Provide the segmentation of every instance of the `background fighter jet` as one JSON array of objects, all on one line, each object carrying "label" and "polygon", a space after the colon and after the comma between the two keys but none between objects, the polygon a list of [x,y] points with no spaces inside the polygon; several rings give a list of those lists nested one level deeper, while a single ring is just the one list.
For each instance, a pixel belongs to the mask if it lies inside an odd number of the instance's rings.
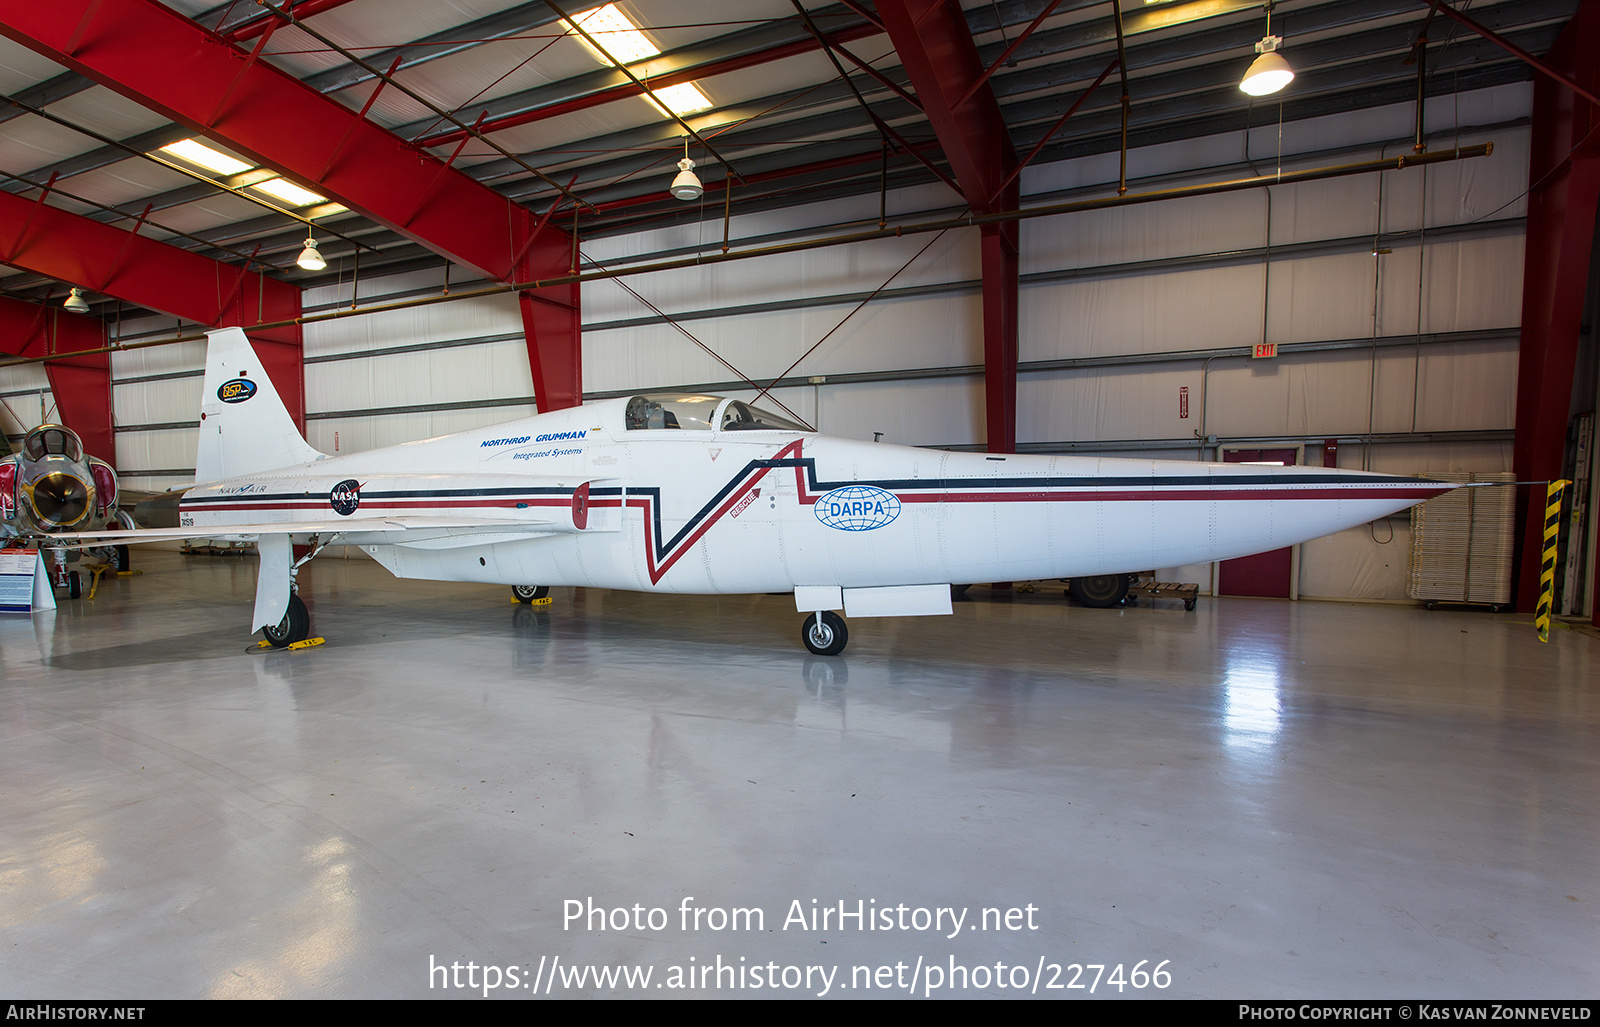
[{"label": "background fighter jet", "polygon": [[0,536],[7,544],[36,545],[51,551],[53,584],[67,588],[72,599],[82,594],[79,571],[68,569],[68,563],[77,560],[77,551],[53,544],[60,536],[115,526],[132,529],[135,522],[117,508],[118,486],[115,470],[103,460],[85,454],[78,434],[59,424],[42,424],[27,433],[19,452],[0,459]]},{"label": "background fighter jet", "polygon": [[[161,498],[169,526],[113,536],[119,541],[203,536],[256,539],[261,558],[253,625],[280,647],[307,637],[310,619],[293,586],[297,568],[333,541],[359,546],[399,577],[510,584],[524,600],[553,584],[685,593],[793,593],[806,646],[820,655],[841,652],[848,634],[837,609],[857,617],[950,614],[950,583],[1101,575],[1225,559],[1289,545],[1385,516],[1453,488],[1453,484],[1352,471],[1107,458],[954,453],[830,438],[734,399],[705,396],[636,396],[547,413],[505,424],[357,454],[327,456],[312,449],[297,430],[240,328],[210,332],[194,487]],[[310,544],[310,554],[293,563],[291,540]]]}]

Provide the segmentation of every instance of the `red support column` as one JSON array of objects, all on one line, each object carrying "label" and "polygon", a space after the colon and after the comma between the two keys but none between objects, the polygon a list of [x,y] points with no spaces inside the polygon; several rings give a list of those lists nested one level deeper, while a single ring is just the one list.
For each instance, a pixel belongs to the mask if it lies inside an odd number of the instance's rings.
[{"label": "red support column", "polygon": [[[580,286],[573,283],[520,292],[517,296],[524,327],[537,408],[540,413],[582,405],[582,370]],[[534,240],[517,262],[515,277],[524,281],[535,279],[534,269],[566,268],[571,258],[571,236],[544,225],[535,225],[532,230]]]},{"label": "red support column", "polygon": [[[985,358],[985,399],[986,435],[989,452],[1014,453],[1016,444],[1016,394],[1018,351],[1018,300],[1019,278],[1017,222],[998,224],[981,228],[982,291]],[[1016,186],[1013,182],[1008,190],[1015,203]]]},{"label": "red support column", "polygon": [[[1600,205],[1600,140],[1590,134],[1600,123],[1600,108],[1542,75],[1536,75],[1524,272],[1524,293],[1518,373],[1514,471],[1519,480],[1551,480],[1562,475],[1577,346]],[[1600,84],[1594,41],[1600,38],[1600,0],[1585,0],[1547,58],[1548,63],[1593,92]],[[1526,487],[1526,504],[1519,512],[1522,533],[1516,599],[1518,610],[1532,611],[1538,600],[1545,499],[1542,487]],[[1596,604],[1595,624],[1600,627],[1600,604]]]},{"label": "red support column", "polygon": [[[59,422],[77,432],[88,453],[116,466],[116,450],[113,430],[109,354],[100,354],[45,362],[44,366],[59,415]],[[56,352],[69,352],[103,348],[107,343],[104,323],[95,318],[0,296],[0,343],[9,354],[21,357],[41,357]]]},{"label": "red support column", "polygon": [[[949,0],[878,0],[876,7],[971,210],[980,214],[1015,208],[1018,201],[1018,183],[1009,180],[1018,159],[959,4]],[[1018,225],[1011,223],[981,229],[987,448],[992,452],[1015,452],[1018,283]]]}]

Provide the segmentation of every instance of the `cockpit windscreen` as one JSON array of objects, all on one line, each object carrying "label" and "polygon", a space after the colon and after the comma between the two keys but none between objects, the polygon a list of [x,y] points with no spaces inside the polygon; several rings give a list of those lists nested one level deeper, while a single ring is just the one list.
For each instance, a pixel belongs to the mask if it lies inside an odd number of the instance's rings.
[{"label": "cockpit windscreen", "polygon": [[741,401],[712,396],[694,395],[686,396],[657,395],[632,397],[626,407],[625,420],[628,431],[647,430],[751,431],[757,430],[799,432],[812,431],[804,425]]},{"label": "cockpit windscreen", "polygon": [[37,460],[47,456],[63,456],[73,461],[81,461],[83,453],[81,443],[76,434],[70,430],[56,425],[44,425],[31,431],[24,441],[23,448],[24,455],[30,460]]}]

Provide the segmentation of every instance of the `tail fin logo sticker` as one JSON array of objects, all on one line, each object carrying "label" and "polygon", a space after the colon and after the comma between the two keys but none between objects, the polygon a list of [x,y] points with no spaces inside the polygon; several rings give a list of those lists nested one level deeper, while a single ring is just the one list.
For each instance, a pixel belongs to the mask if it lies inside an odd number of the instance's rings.
[{"label": "tail fin logo sticker", "polygon": [[357,510],[360,502],[360,493],[361,483],[353,479],[347,479],[336,484],[330,492],[329,498],[332,509],[341,516],[349,516]]},{"label": "tail fin logo sticker", "polygon": [[901,501],[890,492],[871,486],[855,485],[837,489],[817,498],[814,509],[817,519],[831,528],[849,531],[863,531],[875,529],[888,524],[897,518],[901,509]]},{"label": "tail fin logo sticker", "polygon": [[241,403],[247,401],[256,394],[257,386],[254,382],[241,378],[235,378],[222,384],[217,391],[218,399],[225,403]]}]

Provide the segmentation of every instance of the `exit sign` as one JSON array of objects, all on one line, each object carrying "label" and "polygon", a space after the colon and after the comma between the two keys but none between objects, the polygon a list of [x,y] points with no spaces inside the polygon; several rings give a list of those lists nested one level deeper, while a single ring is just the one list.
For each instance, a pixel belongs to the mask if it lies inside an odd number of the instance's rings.
[{"label": "exit sign", "polygon": [[1253,358],[1272,358],[1277,356],[1277,343],[1259,343],[1254,345],[1253,354]]}]

